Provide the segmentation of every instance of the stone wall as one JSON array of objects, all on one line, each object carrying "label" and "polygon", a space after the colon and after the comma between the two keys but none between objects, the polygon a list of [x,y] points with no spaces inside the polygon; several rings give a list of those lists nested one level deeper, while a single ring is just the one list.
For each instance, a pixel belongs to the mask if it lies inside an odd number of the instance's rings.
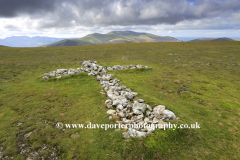
[{"label": "stone wall", "polygon": [[[171,119],[175,120],[176,118],[175,114],[171,111],[166,109],[164,105],[160,105],[153,107],[145,103],[143,99],[138,99],[135,97],[139,94],[136,92],[132,92],[131,89],[126,87],[119,84],[120,80],[116,79],[113,74],[108,74],[107,70],[135,69],[139,69],[143,68],[148,69],[152,69],[151,67],[140,65],[134,65],[124,66],[116,65],[112,67],[101,66],[95,61],[89,61],[91,60],[82,62],[83,67],[75,69],[58,69],[49,73],[44,74],[43,78],[48,79],[52,77],[59,78],[73,74],[76,74],[82,72],[88,72],[88,75],[97,76],[97,79],[105,90],[107,95],[109,99],[106,100],[105,103],[108,109],[107,114],[111,114],[110,118],[117,116],[122,120],[115,122],[123,125],[126,132],[123,133],[124,138],[136,137],[140,137],[152,134],[153,130],[157,129],[163,129],[165,124],[166,125],[168,124],[164,121],[167,121]],[[136,127],[130,127],[130,125],[138,125],[147,126],[142,128]],[[153,127],[157,125],[159,127]]]}]

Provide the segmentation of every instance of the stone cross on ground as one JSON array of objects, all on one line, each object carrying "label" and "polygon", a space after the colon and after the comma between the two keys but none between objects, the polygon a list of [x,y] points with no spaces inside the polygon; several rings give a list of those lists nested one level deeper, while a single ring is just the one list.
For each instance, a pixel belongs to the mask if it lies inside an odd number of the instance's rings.
[{"label": "stone cross on ground", "polygon": [[[82,62],[83,67],[75,69],[58,69],[49,73],[44,74],[43,78],[48,79],[52,77],[59,78],[65,76],[82,72],[88,72],[88,76],[89,75],[97,76],[97,80],[101,82],[100,83],[106,92],[109,99],[106,100],[105,103],[108,109],[107,114],[111,115],[109,118],[116,116],[120,117],[121,121],[115,121],[121,124],[121,127],[127,131],[122,133],[125,138],[136,137],[140,137],[145,136],[152,133],[153,130],[158,129],[163,129],[167,128],[167,121],[171,119],[175,120],[176,118],[175,114],[171,111],[166,109],[164,105],[159,105],[153,108],[144,102],[144,100],[135,98],[138,94],[137,92],[132,92],[131,89],[124,86],[119,85],[120,80],[114,78],[114,74],[107,74],[107,70],[137,69],[145,68],[146,69],[153,69],[146,66],[140,65],[134,65],[124,66],[116,65],[112,67],[101,66],[95,61],[89,61],[91,60]],[[104,94],[103,92],[100,93]]]}]

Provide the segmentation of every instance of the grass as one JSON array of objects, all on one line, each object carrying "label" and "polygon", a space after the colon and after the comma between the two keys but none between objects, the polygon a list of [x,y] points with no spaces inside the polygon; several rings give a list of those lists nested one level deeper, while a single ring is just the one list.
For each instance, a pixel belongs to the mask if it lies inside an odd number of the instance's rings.
[{"label": "grass", "polygon": [[[4,142],[4,154],[17,159],[23,159],[16,144],[21,141],[26,133],[32,132],[31,137],[25,141],[33,151],[37,150],[44,144],[58,148],[58,156],[62,159],[170,159],[240,159],[240,133],[239,129],[240,103],[240,48],[239,42],[180,42],[178,43],[146,43],[124,44],[47,48],[9,48],[1,47],[0,52],[0,96],[0,144]],[[162,104],[175,113],[181,120],[170,122],[180,124],[190,124],[199,122],[201,129],[156,130],[154,135],[150,135],[146,138],[124,139],[121,131],[98,129],[67,129],[63,131],[55,127],[56,122],[71,123],[79,123],[88,124],[89,122],[102,124],[115,123],[106,113],[107,109],[104,102],[108,97],[99,93],[102,88],[96,77],[88,76],[84,73],[58,79],[43,80],[41,76],[45,73],[61,68],[76,68],[80,66],[79,61],[88,60],[97,60],[101,65],[120,65],[141,64],[154,68],[150,70],[131,70],[107,71],[122,81],[120,83],[139,93],[138,98],[142,98],[153,107]],[[49,157],[50,152],[46,150],[40,154],[45,157]],[[23,122],[21,126],[16,125]]]}]

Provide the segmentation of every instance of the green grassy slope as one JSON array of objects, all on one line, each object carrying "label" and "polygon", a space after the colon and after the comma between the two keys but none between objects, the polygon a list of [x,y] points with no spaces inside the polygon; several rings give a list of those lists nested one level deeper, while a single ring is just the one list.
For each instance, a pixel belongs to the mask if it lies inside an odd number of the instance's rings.
[{"label": "green grassy slope", "polygon": [[0,45],[0,47],[6,47],[8,46]]},{"label": "green grassy slope", "polygon": [[[4,47],[0,49],[0,95],[0,145],[3,141],[4,156],[16,157],[19,153],[18,142],[22,141],[25,134],[31,132],[31,137],[25,140],[32,150],[36,151],[44,144],[58,148],[58,156],[62,159],[182,159],[240,159],[240,126],[239,122],[240,110],[240,74],[239,70],[240,64],[240,47],[239,42],[181,42],[179,43],[144,43],[77,46],[72,47],[20,48],[10,48]],[[138,98],[142,98],[153,107],[160,104],[173,111],[181,120],[170,122],[180,124],[191,124],[199,122],[201,129],[156,130],[154,135],[150,135],[146,138],[128,139],[122,139],[122,130],[118,131],[111,129],[106,131],[102,129],[67,129],[63,132],[54,126],[56,122],[70,123],[82,123],[86,124],[90,122],[104,124],[115,123],[113,119],[108,119],[109,115],[106,114],[107,109],[104,102],[108,97],[99,93],[102,89],[100,84],[95,77],[84,74],[57,79],[44,80],[40,75],[61,68],[76,68],[80,66],[78,61],[89,60],[97,60],[102,65],[118,65],[140,64],[153,67],[153,70],[132,70],[108,71],[121,80],[121,84],[126,86],[139,93]],[[41,152],[41,156],[47,158],[51,153],[47,151]],[[20,154],[17,159],[25,159]],[[17,127],[17,123],[23,123],[22,125]]]},{"label": "green grassy slope", "polygon": [[[73,39],[71,40],[73,44],[72,46],[76,46],[76,44],[80,46],[83,45],[103,44],[125,43],[147,42],[180,42],[180,41],[171,37],[166,36],[166,37],[157,36],[152,34],[146,33],[140,33],[129,31],[114,31],[106,34],[100,34],[98,33],[90,34],[84,37],[77,39]],[[51,44],[45,46],[51,47],[60,46],[66,46],[65,43],[68,40],[64,40]],[[75,45],[74,43],[75,41]]]},{"label": "green grassy slope", "polygon": [[65,46],[70,46],[66,44],[68,43],[66,42],[72,41],[69,43],[73,46],[89,45],[93,45],[93,43],[86,41],[79,40],[73,39],[65,39],[67,40],[62,40],[48,45],[42,46],[45,47],[50,47]]}]

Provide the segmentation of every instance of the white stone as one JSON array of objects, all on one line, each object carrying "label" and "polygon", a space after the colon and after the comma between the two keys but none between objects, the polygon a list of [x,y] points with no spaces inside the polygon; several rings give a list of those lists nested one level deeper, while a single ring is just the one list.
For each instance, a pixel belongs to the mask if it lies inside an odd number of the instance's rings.
[{"label": "white stone", "polygon": [[134,115],[135,114],[143,114],[141,113],[145,112],[146,108],[146,104],[137,102],[138,101],[134,101],[133,107],[132,107]]},{"label": "white stone", "polygon": [[164,114],[170,119],[171,119],[175,120],[176,118],[175,114],[171,111],[169,110],[164,110],[163,114]]},{"label": "white stone", "polygon": [[128,128],[128,131],[126,132],[121,133],[123,134],[124,138],[127,138],[134,137],[134,138],[146,136],[148,133],[146,132],[141,132],[131,128]]},{"label": "white stone", "polygon": [[112,114],[112,115],[116,113],[116,111],[111,109],[107,111],[107,114]]},{"label": "white stone", "polygon": [[155,115],[159,115],[163,114],[164,110],[165,110],[165,106],[163,105],[160,105],[156,106],[153,110],[153,111]]}]

